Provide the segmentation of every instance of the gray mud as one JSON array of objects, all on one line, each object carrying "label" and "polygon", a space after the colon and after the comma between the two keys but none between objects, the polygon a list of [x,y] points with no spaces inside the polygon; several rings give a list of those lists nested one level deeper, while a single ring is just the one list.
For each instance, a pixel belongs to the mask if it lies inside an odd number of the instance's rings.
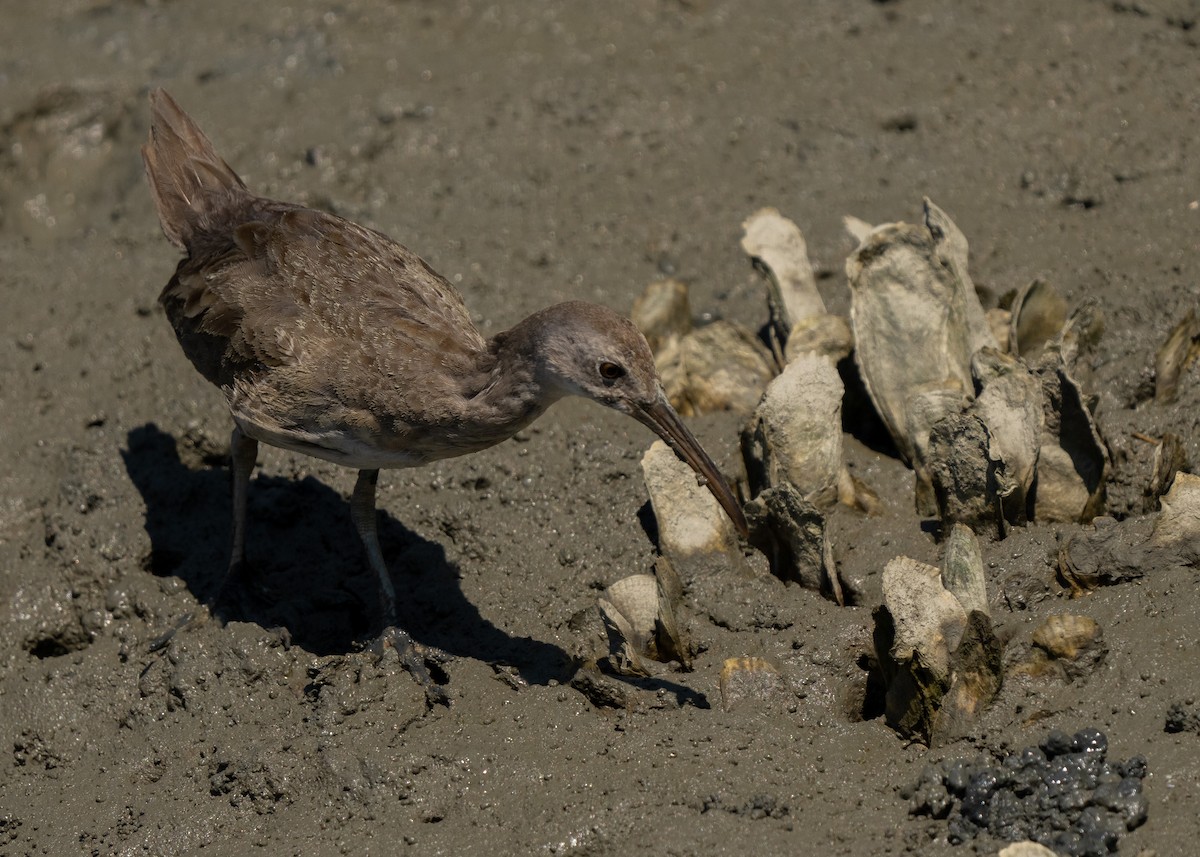
[{"label": "gray mud", "polygon": [[[1146,823],[1121,838],[1121,853],[1192,854],[1200,833],[1200,734],[1164,730],[1171,711],[1194,712],[1200,689],[1198,569],[1147,567],[1139,578],[1071,601],[1054,576],[1059,540],[1085,527],[1030,525],[983,547],[993,617],[1014,658],[1048,613],[1080,612],[1101,624],[1109,656],[1076,681],[1013,676],[967,738],[935,751],[900,740],[885,724],[867,669],[881,569],[896,554],[937,563],[934,529],[912,511],[912,477],[867,419],[847,421],[851,471],[882,496],[880,516],[839,509],[830,523],[841,573],[861,586],[861,603],[844,608],[765,576],[763,559],[690,572],[679,617],[698,647],[693,669],[641,683],[570,681],[604,637],[595,600],[606,584],[654,565],[639,459],[652,438],[633,422],[585,402],[563,402],[527,432],[491,451],[381,478],[382,537],[413,636],[455,656],[445,668],[452,707],[427,710],[419,687],[398,667],[359,650],[371,627],[373,585],[348,516],[352,472],[266,448],[251,488],[249,560],[261,584],[246,604],[151,651],[151,643],[213,591],[228,556],[228,420],[219,397],[186,363],[155,300],[177,261],[156,222],[139,163],[149,86],[166,85],[256,191],[329,209],[393,234],[459,285],[483,330],[494,333],[549,302],[580,297],[627,311],[646,283],[667,273],[689,281],[693,311],[758,328],[768,320],[764,286],[738,246],[742,219],[770,204],[803,226],[829,311],[846,313],[844,213],[875,222],[915,218],[928,194],[965,232],[986,304],[1040,276],[1074,304],[1097,301],[1107,327],[1084,377],[1115,460],[1108,510],[1139,532],[1153,448],[1135,435],[1179,434],[1192,463],[1200,463],[1200,372],[1192,368],[1172,405],[1153,402],[1154,350],[1200,296],[1199,6],[1191,0],[970,3],[898,0],[511,3],[352,0],[324,5],[68,0],[6,4],[0,47],[0,854],[526,854],[995,854],[994,839],[949,846],[944,822],[909,815],[908,794],[929,762],[1035,744],[1050,730],[1102,729],[1113,758],[1146,757]],[[766,703],[722,709],[717,680],[725,657],[763,656],[782,672],[788,691]],[[735,471],[740,419],[716,414],[689,420],[714,456]]]}]

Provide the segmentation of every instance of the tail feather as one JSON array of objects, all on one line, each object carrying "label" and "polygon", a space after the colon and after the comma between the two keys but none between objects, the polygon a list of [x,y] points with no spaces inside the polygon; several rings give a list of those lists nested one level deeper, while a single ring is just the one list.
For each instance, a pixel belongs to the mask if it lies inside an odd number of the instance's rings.
[{"label": "tail feather", "polygon": [[210,140],[164,89],[156,88],[149,95],[152,115],[149,140],[142,148],[143,163],[163,231],[172,244],[184,250],[190,250],[197,235],[207,231],[220,222],[220,215],[250,194],[242,180],[217,153]]}]

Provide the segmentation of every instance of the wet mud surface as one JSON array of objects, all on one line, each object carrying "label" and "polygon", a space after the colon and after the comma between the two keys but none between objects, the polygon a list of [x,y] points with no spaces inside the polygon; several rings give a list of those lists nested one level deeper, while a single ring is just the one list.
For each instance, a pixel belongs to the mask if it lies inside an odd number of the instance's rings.
[{"label": "wet mud surface", "polygon": [[[554,301],[585,298],[626,312],[649,281],[672,275],[689,283],[693,315],[761,328],[769,320],[764,285],[739,246],[743,219],[771,205],[802,226],[828,311],[847,314],[845,214],[874,223],[917,218],[922,196],[932,197],[971,241],[971,273],[986,305],[1040,277],[1075,307],[1091,300],[1104,310],[1105,330],[1083,374],[1112,463],[1106,506],[1132,545],[1149,533],[1153,439],[1173,432],[1191,463],[1200,465],[1200,369],[1182,373],[1173,403],[1154,401],[1155,350],[1200,298],[1199,6],[1187,1],[1033,3],[868,2],[348,3],[281,6],[72,0],[10,7],[0,39],[0,854],[347,853],[994,854],[1003,843],[983,832],[951,845],[946,820],[909,812],[926,766],[1013,755],[1058,732],[1102,731],[1113,766],[1136,758],[1146,821],[1120,836],[1120,853],[1189,854],[1200,835],[1199,570],[1132,551],[1137,568],[1076,599],[1057,577],[1059,546],[1090,525],[1030,523],[982,546],[991,618],[1010,666],[1033,650],[1033,632],[1050,614],[1077,613],[1098,623],[1107,652],[1077,671],[1014,671],[966,736],[933,751],[890,730],[869,667],[882,568],[897,555],[939,563],[936,523],[913,511],[913,474],[861,406],[843,428],[849,471],[880,495],[878,515],[840,507],[828,520],[838,571],[857,593],[844,608],[769,576],[765,559],[751,549],[685,570],[677,618],[693,642],[692,668],[635,681],[579,668],[608,649],[596,599],[613,581],[654,568],[655,530],[639,462],[652,437],[633,422],[583,401],[565,401],[516,438],[484,453],[380,477],[381,535],[410,632],[454,657],[443,668],[452,706],[427,709],[423,692],[398,665],[361,650],[374,625],[374,584],[349,518],[350,471],[266,448],[251,486],[248,559],[257,579],[235,606],[155,645],[219,585],[229,549],[228,415],[220,398],[187,364],[155,300],[177,259],[158,229],[139,162],[150,86],[167,86],[255,191],[332,210],[392,234],[453,281],[489,335]],[[718,687],[726,658],[762,658],[782,676],[778,692],[725,709]],[[718,412],[687,420],[727,473],[739,475],[742,416]]]}]

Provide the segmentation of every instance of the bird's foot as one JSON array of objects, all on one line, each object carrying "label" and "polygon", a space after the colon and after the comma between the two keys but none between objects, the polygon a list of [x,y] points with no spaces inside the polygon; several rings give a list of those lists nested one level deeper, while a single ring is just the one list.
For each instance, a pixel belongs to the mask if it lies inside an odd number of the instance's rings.
[{"label": "bird's foot", "polygon": [[417,644],[405,630],[389,624],[371,644],[369,648],[381,662],[390,648],[395,652],[402,667],[423,687],[428,705],[450,705],[450,698],[442,683],[445,679],[443,666],[452,657],[442,650]]},{"label": "bird's foot", "polygon": [[228,620],[257,621],[267,630],[275,635],[278,645],[286,649],[292,645],[291,633],[284,625],[271,625],[261,618],[267,615],[270,606],[278,600],[269,589],[244,578],[239,564],[230,569],[221,585],[194,609],[186,613],[149,643],[149,652],[156,652],[165,648],[182,633],[201,627],[213,618],[223,626]]},{"label": "bird's foot", "polygon": [[182,616],[170,627],[151,640],[148,646],[148,652],[153,653],[162,650],[174,640],[180,633],[200,627],[209,621],[213,616],[212,612],[208,605],[201,605]]}]

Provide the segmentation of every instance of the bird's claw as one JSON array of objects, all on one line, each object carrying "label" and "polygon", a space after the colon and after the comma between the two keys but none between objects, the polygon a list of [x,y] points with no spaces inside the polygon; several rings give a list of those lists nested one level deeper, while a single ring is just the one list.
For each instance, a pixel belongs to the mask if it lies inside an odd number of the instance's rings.
[{"label": "bird's claw", "polygon": [[390,648],[395,652],[401,665],[424,689],[429,706],[437,705],[450,706],[450,697],[444,687],[431,675],[430,667],[441,674],[441,667],[451,659],[450,655],[442,650],[417,644],[406,631],[390,625],[372,642],[369,648],[379,661],[383,660]]},{"label": "bird's claw", "polygon": [[213,616],[211,611],[206,605],[202,605],[197,610],[191,611],[183,615],[169,628],[151,640],[147,650],[151,653],[157,652],[169,645],[179,633],[198,627],[206,623]]}]

